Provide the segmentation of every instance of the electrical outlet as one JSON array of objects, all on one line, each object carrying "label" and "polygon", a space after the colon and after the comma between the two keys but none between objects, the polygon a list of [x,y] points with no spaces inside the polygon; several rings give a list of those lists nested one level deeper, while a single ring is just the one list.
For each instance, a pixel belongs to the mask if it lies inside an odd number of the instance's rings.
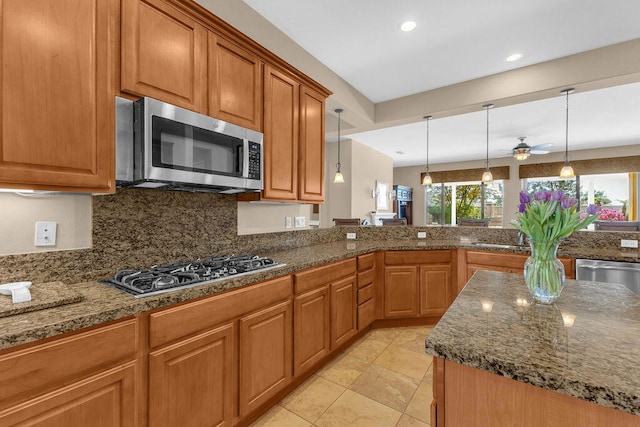
[{"label": "electrical outlet", "polygon": [[626,248],[638,248],[638,240],[629,240],[621,239],[621,247]]},{"label": "electrical outlet", "polygon": [[295,228],[300,228],[305,227],[305,217],[303,216],[296,216],[295,219]]},{"label": "electrical outlet", "polygon": [[56,246],[57,228],[57,222],[40,222],[36,222],[35,246]]},{"label": "electrical outlet", "polygon": [[292,218],[287,216],[286,218],[285,216],[285,228],[288,229],[292,228]]},{"label": "electrical outlet", "polygon": [[426,232],[418,232],[418,236],[417,234],[418,239],[425,239],[426,237]]},{"label": "electrical outlet", "polygon": [[346,238],[351,240],[352,239],[356,239],[356,233],[347,233],[346,236]]}]

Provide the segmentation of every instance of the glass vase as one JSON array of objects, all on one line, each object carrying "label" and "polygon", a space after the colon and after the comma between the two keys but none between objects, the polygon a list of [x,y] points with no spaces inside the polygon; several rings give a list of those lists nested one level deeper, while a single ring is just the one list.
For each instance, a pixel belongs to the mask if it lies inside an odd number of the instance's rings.
[{"label": "glass vase", "polygon": [[529,242],[531,249],[531,256],[526,260],[524,268],[524,277],[529,291],[537,302],[545,304],[551,304],[558,298],[564,286],[565,280],[565,271],[562,262],[558,260],[556,254],[560,241],[538,241],[530,239]]}]

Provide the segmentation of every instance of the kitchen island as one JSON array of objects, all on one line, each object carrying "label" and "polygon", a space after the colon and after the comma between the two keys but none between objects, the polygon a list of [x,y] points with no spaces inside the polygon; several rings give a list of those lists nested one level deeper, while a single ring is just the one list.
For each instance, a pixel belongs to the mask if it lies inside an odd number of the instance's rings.
[{"label": "kitchen island", "polygon": [[517,425],[522,426],[556,425],[569,426],[640,426],[640,316],[640,298],[621,285],[569,280],[556,304],[547,306],[533,303],[521,274],[478,271],[461,292],[426,340],[426,352],[435,356],[434,375],[434,403],[432,407],[432,425],[443,426]]}]

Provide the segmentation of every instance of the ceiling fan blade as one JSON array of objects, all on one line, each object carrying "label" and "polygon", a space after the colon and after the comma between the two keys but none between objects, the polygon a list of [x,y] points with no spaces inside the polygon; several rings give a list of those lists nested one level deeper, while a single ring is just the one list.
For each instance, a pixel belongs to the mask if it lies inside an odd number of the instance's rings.
[{"label": "ceiling fan blade", "polygon": [[552,147],[554,145],[551,143],[546,143],[544,144],[539,144],[531,147],[532,150],[544,150],[544,149]]},{"label": "ceiling fan blade", "polygon": [[547,150],[531,149],[530,152],[530,154],[547,154],[551,152]]}]

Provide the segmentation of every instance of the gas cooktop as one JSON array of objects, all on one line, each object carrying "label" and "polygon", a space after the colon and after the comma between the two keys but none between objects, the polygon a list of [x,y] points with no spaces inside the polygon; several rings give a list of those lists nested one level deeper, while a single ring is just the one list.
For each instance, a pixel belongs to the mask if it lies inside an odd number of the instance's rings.
[{"label": "gas cooktop", "polygon": [[129,269],[117,271],[114,276],[100,281],[138,297],[144,297],[223,280],[232,276],[235,277],[285,266],[285,264],[276,263],[273,259],[264,257],[248,255],[229,255],[231,256],[211,257],[191,262],[178,262],[162,266],[153,266],[146,269]]}]

